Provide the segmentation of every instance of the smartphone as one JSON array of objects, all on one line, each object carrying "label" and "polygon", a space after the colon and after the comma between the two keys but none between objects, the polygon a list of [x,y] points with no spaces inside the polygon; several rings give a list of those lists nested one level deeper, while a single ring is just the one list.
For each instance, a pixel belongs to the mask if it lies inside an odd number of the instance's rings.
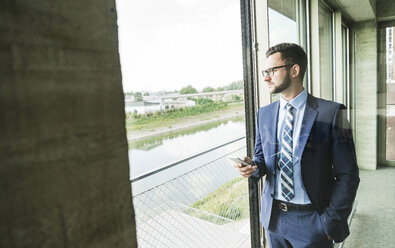
[{"label": "smartphone", "polygon": [[228,159],[235,163],[240,163],[242,164],[242,168],[243,167],[251,165],[239,158],[229,157],[228,157]]}]

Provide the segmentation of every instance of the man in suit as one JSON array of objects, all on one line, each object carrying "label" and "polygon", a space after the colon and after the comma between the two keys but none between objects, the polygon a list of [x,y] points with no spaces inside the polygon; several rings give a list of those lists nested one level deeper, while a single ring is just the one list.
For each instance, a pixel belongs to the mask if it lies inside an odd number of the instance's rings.
[{"label": "man in suit", "polygon": [[257,181],[262,177],[266,175],[262,195],[260,220],[267,233],[271,248],[284,247],[333,247],[333,241],[341,243],[349,234],[347,219],[351,211],[359,182],[359,175],[351,129],[346,117],[346,109],[344,105],[314,97],[306,92],[303,86],[303,79],[307,65],[307,57],[303,49],[295,44],[283,43],[270,48],[266,54],[266,68],[263,72],[265,80],[271,93],[280,93],[280,100],[259,109],[256,122],[256,134],[254,158],[244,157],[249,166],[243,166],[240,162],[234,165],[242,176]]}]

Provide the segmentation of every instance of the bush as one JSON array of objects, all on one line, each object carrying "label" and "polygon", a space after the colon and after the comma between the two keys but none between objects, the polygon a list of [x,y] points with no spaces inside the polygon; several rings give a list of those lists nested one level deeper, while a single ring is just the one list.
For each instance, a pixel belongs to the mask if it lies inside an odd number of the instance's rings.
[{"label": "bush", "polygon": [[214,102],[214,101],[208,98],[198,97],[200,98],[195,99],[195,103],[198,105],[204,105],[213,104]]},{"label": "bush", "polygon": [[133,116],[131,116],[135,119],[138,119],[142,117],[142,115],[137,113],[133,113]]},{"label": "bush", "polygon": [[141,93],[140,92],[136,92],[134,95],[135,101],[139,101],[137,102],[142,101],[143,101],[143,97]]},{"label": "bush", "polygon": [[236,95],[232,94],[231,97],[232,101],[241,101],[241,97],[238,95]]}]

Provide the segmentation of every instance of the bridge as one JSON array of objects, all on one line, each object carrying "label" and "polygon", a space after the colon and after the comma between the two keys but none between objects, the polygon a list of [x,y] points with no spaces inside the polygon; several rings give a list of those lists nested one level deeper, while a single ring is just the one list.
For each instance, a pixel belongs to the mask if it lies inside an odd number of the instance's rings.
[{"label": "bridge", "polygon": [[[160,111],[162,111],[163,110],[164,100],[169,99],[178,100],[182,99],[186,100],[190,97],[214,97],[223,95],[242,94],[243,94],[244,90],[230,90],[228,91],[204,92],[200,93],[186,94],[179,94],[179,93],[163,95],[159,96],[143,96],[143,99],[144,103],[149,103],[160,104]],[[125,103],[130,103],[135,102],[131,99],[125,99]]]},{"label": "bridge", "polygon": [[[189,94],[179,94],[179,93],[163,95],[159,96],[143,96],[143,100],[147,102],[150,101],[154,101],[166,99],[176,99],[192,97],[214,96],[218,95],[233,94],[239,94],[244,92],[244,90],[228,90],[230,91],[226,91],[206,92]],[[134,100],[130,99],[125,99],[125,102],[131,102]]]}]

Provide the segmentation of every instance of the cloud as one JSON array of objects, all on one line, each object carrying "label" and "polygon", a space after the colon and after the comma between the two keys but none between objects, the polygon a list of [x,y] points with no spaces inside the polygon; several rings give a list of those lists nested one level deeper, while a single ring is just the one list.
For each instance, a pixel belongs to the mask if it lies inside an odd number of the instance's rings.
[{"label": "cloud", "polygon": [[297,41],[295,35],[291,34],[289,30],[277,27],[275,27],[272,31],[271,30],[269,35],[270,39],[270,46],[273,46],[280,43],[286,42],[297,43]]},{"label": "cloud", "polygon": [[173,1],[180,5],[188,6],[192,6],[196,5],[199,1],[200,0],[175,0]]}]

